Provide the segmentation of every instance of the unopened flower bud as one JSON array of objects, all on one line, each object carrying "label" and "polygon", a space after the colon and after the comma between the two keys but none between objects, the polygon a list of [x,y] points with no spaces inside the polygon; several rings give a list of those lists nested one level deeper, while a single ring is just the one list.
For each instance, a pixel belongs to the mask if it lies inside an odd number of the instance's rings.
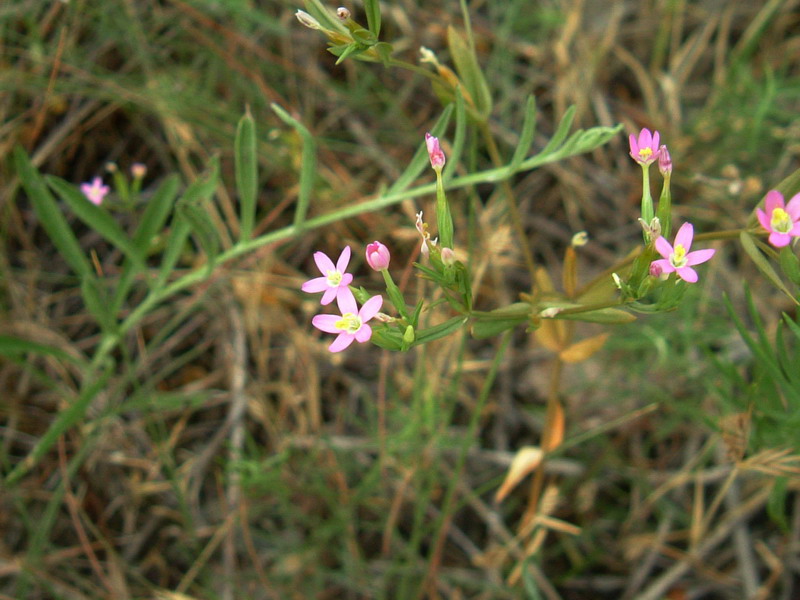
[{"label": "unopened flower bud", "polygon": [[437,171],[441,171],[446,161],[445,155],[441,149],[438,138],[434,137],[430,133],[426,133],[425,138],[427,148],[432,168]]},{"label": "unopened flower bud", "polygon": [[663,271],[662,267],[658,263],[657,261],[653,261],[650,265],[649,270],[649,275],[656,278],[661,276]]},{"label": "unopened flower bud", "polygon": [[379,241],[375,241],[367,245],[366,252],[366,259],[369,266],[376,271],[382,271],[388,268],[390,261],[390,253],[387,247]]},{"label": "unopened flower bud", "polygon": [[576,247],[580,247],[585,246],[588,242],[588,235],[586,231],[580,231],[573,235],[571,242],[571,246]]},{"label": "unopened flower bud", "polygon": [[420,62],[425,63],[432,64],[436,66],[440,66],[438,60],[434,52],[424,46],[420,48]]},{"label": "unopened flower bud", "polygon": [[307,12],[301,10],[297,10],[295,14],[300,23],[307,27],[311,29],[318,30],[322,30],[323,28],[319,22]]},{"label": "unopened flower bud", "polygon": [[620,276],[616,273],[612,273],[612,278],[616,287],[621,290],[623,286],[622,280],[621,280]]},{"label": "unopened flower bud", "polygon": [[413,326],[408,325],[403,335],[403,341],[409,344],[413,343],[415,340],[415,332]]},{"label": "unopened flower bud", "polygon": [[133,163],[131,166],[131,172],[132,176],[136,179],[143,179],[147,172],[147,166],[141,163]]},{"label": "unopened flower bud", "polygon": [[441,258],[443,263],[447,266],[452,266],[456,263],[456,258],[453,249],[444,246],[441,250]]},{"label": "unopened flower bud", "polygon": [[119,170],[115,162],[110,161],[104,164],[105,170],[109,173],[115,173]]},{"label": "unopened flower bud", "polygon": [[558,315],[563,309],[559,307],[551,307],[541,311],[539,314],[540,317],[545,318],[552,318]]},{"label": "unopened flower bud", "polygon": [[671,156],[666,146],[667,145],[661,145],[659,152],[658,163],[658,167],[660,172],[663,177],[667,177],[671,175],[673,166]]},{"label": "unopened flower bud", "polygon": [[351,14],[350,10],[345,7],[339,7],[336,11],[337,16],[340,20],[345,21],[349,19],[351,15]]}]

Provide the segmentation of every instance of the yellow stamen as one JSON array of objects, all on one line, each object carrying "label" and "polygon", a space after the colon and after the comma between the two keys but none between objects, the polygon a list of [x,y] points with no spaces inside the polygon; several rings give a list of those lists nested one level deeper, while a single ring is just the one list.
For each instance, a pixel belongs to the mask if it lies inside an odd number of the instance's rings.
[{"label": "yellow stamen", "polygon": [[686,255],[686,249],[680,244],[676,244],[673,251],[672,255],[670,257],[670,262],[675,269],[685,267],[687,262]]},{"label": "yellow stamen", "polygon": [[327,272],[327,280],[328,284],[332,287],[337,287],[340,285],[342,278],[342,274],[336,270],[332,270]]},{"label": "yellow stamen", "polygon": [[639,149],[639,154],[640,158],[644,159],[648,159],[652,156],[653,152],[652,148],[648,147],[647,147]]},{"label": "yellow stamen", "polygon": [[338,330],[346,332],[350,334],[354,334],[361,328],[362,324],[360,317],[356,314],[352,313],[345,313],[340,320],[336,321],[334,325]]},{"label": "yellow stamen", "polygon": [[773,231],[785,234],[790,232],[794,226],[791,218],[787,212],[784,209],[776,207],[772,212],[770,224]]}]

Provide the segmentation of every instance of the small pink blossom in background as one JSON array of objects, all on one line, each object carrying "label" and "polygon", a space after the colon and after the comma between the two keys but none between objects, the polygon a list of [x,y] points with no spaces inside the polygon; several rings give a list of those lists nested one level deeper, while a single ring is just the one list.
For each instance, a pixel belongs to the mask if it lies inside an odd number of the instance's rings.
[{"label": "small pink blossom in background", "polygon": [[663,258],[652,262],[650,268],[650,273],[656,273],[660,268],[660,273],[667,274],[674,272],[682,279],[690,284],[698,281],[698,275],[692,266],[708,261],[715,253],[715,249],[707,249],[690,252],[693,236],[693,226],[687,222],[679,229],[675,237],[674,247],[662,236],[658,237],[655,242],[655,248]]},{"label": "small pink blossom in background", "polygon": [[778,190],[771,190],[766,194],[764,205],[766,210],[757,209],[757,217],[760,223],[770,234],[768,240],[774,247],[783,247],[788,245],[793,237],[800,237],[800,193],[794,195],[785,205],[783,196]]},{"label": "small pink blossom in background", "polygon": [[382,271],[388,268],[390,261],[390,253],[387,247],[379,241],[375,241],[367,245],[366,250],[366,259],[369,266],[376,271]]},{"label": "small pink blossom in background", "polygon": [[434,170],[441,171],[446,161],[445,155],[441,149],[438,138],[434,137],[430,133],[426,133],[425,140],[431,164]]},{"label": "small pink blossom in background", "polygon": [[137,179],[144,178],[147,172],[147,167],[142,163],[133,163],[130,168],[132,176]]},{"label": "small pink blossom in background", "polygon": [[81,192],[95,205],[100,205],[107,194],[109,193],[110,189],[108,186],[104,185],[100,177],[95,177],[91,183],[82,183],[80,187]]},{"label": "small pink blossom in background", "polygon": [[301,287],[302,291],[311,293],[324,292],[320,301],[322,305],[330,304],[334,299],[343,295],[352,297],[352,293],[348,287],[353,279],[353,275],[345,272],[349,262],[351,254],[351,249],[347,245],[340,255],[336,264],[324,253],[320,251],[314,253],[314,259],[316,264],[323,276],[306,281]]},{"label": "small pink blossom in background", "polygon": [[337,295],[337,303],[342,315],[315,315],[312,320],[312,325],[327,333],[339,334],[328,348],[330,352],[338,352],[344,350],[355,340],[361,343],[368,341],[371,337],[373,329],[366,323],[377,314],[382,305],[382,296],[374,296],[369,298],[359,310],[354,296],[350,293]]},{"label": "small pink blossom in background", "polygon": [[640,131],[638,138],[632,134],[629,136],[630,150],[630,155],[635,161],[641,165],[648,165],[658,160],[660,153],[660,149],[659,145],[660,139],[660,135],[658,131],[652,133],[645,128]]},{"label": "small pink blossom in background", "polygon": [[666,145],[661,145],[659,150],[658,165],[659,170],[662,176],[666,177],[667,175],[671,175],[673,167],[671,156],[668,150]]}]

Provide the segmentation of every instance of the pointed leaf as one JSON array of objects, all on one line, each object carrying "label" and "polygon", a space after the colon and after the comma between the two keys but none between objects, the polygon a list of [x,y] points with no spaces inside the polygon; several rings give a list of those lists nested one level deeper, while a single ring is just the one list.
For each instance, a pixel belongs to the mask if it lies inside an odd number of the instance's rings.
[{"label": "pointed leaf", "polygon": [[541,463],[544,457],[544,453],[541,448],[533,446],[526,446],[519,449],[516,453],[506,476],[503,482],[496,492],[495,497],[495,502],[502,502],[507,496],[525,477],[536,469]]},{"label": "pointed leaf", "polygon": [[584,361],[601,349],[606,342],[610,334],[608,332],[579,341],[571,345],[560,352],[559,356],[562,361],[569,363],[575,363]]},{"label": "pointed leaf", "polygon": [[256,130],[255,123],[248,108],[245,114],[238,123],[235,141],[235,164],[236,182],[240,203],[240,240],[245,241],[250,238],[253,230],[255,215],[258,179],[257,166],[256,139]]},{"label": "pointed leaf", "polygon": [[376,38],[379,36],[381,25],[381,14],[380,5],[378,0],[364,0],[364,6],[369,30],[373,33]]},{"label": "pointed leaf", "polygon": [[474,102],[475,108],[483,120],[487,119],[492,110],[492,101],[489,89],[473,49],[454,27],[448,25],[448,45],[459,76]]},{"label": "pointed leaf", "polygon": [[36,214],[44,229],[60,253],[75,273],[81,276],[92,272],[90,264],[71,228],[64,217],[59,206],[47,188],[41,175],[31,162],[22,148],[17,146],[13,151],[13,155],[15,168]]},{"label": "pointed leaf", "polygon": [[742,247],[757,267],[778,289],[782,291],[797,304],[800,303],[788,289],[772,266],[756,245],[753,235],[743,231],[739,235]]}]

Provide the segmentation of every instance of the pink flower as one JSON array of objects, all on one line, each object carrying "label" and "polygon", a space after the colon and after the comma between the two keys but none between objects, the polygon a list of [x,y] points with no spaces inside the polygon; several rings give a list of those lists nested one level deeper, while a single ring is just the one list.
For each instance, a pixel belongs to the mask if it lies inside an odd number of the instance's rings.
[{"label": "pink flower", "polygon": [[660,154],[659,142],[661,136],[657,130],[652,134],[648,129],[644,128],[639,133],[638,140],[632,133],[629,137],[630,147],[630,154],[633,159],[641,165],[649,165],[658,159]]},{"label": "pink flower", "polygon": [[342,316],[321,314],[313,317],[312,324],[323,332],[338,334],[336,338],[328,348],[330,352],[338,352],[345,349],[355,340],[361,343],[368,341],[372,334],[372,328],[366,323],[378,313],[382,304],[382,296],[374,296],[369,298],[359,311],[354,296],[350,293],[337,295],[337,303]]},{"label": "pink flower", "polygon": [[774,247],[783,247],[788,245],[793,237],[800,237],[800,193],[793,196],[785,206],[783,194],[776,190],[771,190],[766,195],[764,204],[766,212],[760,209],[756,211],[759,222],[770,234],[768,240]]},{"label": "pink flower", "polygon": [[431,164],[434,170],[441,171],[446,161],[445,155],[444,154],[440,147],[438,138],[434,137],[430,133],[426,133],[425,140]]},{"label": "pink flower", "polygon": [[95,177],[91,183],[82,183],[80,187],[81,191],[93,204],[97,205],[101,204],[105,196],[109,193],[110,189],[108,186],[103,185],[101,177]]},{"label": "pink flower", "polygon": [[659,151],[658,164],[659,170],[662,176],[666,177],[672,173],[672,168],[673,168],[671,156],[668,150],[666,145],[661,145]]},{"label": "pink flower", "polygon": [[390,261],[390,253],[387,247],[379,241],[375,241],[367,245],[366,250],[366,259],[369,266],[376,271],[382,271],[388,268]]},{"label": "pink flower", "polygon": [[319,292],[324,292],[320,302],[323,306],[329,304],[336,298],[345,295],[353,297],[348,285],[353,281],[353,275],[345,272],[352,253],[347,245],[340,255],[336,265],[332,261],[327,255],[320,251],[314,253],[314,259],[316,264],[323,276],[309,280],[302,284],[301,289],[306,292],[314,293]]},{"label": "pink flower", "polygon": [[708,261],[715,253],[715,249],[707,249],[690,252],[693,235],[693,226],[687,222],[677,231],[674,247],[662,236],[658,237],[655,242],[655,248],[663,258],[651,263],[650,272],[655,273],[660,269],[661,273],[668,274],[675,271],[680,278],[689,283],[695,283],[699,278],[692,266]]}]

